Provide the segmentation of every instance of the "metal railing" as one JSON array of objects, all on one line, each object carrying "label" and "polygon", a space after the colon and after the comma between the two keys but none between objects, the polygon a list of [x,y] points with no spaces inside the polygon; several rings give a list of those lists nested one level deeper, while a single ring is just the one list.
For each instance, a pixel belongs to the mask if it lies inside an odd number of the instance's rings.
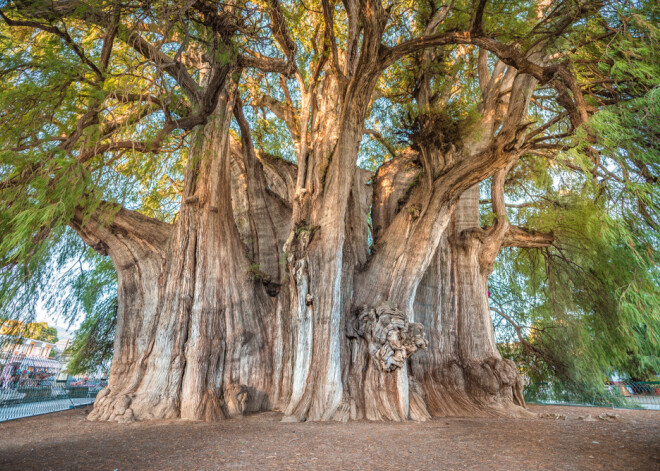
[{"label": "metal railing", "polygon": [[605,386],[604,391],[599,391],[592,394],[575,395],[559,390],[549,383],[531,383],[525,387],[525,400],[529,403],[552,405],[575,405],[654,410],[660,410],[660,382],[617,381]]},{"label": "metal railing", "polygon": [[0,388],[0,422],[65,410],[93,403],[101,387],[68,387],[56,385],[51,386],[31,387],[12,387]]}]

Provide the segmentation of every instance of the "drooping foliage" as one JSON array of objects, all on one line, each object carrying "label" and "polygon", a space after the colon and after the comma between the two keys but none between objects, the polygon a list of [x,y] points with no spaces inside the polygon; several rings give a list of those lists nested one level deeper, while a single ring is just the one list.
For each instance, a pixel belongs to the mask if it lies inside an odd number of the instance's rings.
[{"label": "drooping foliage", "polygon": [[[635,11],[616,10],[616,18],[623,26],[607,43],[589,42],[576,49],[575,64],[597,91],[591,100],[599,110],[572,140],[558,148],[525,158],[520,168],[511,173],[511,216],[534,227],[551,229],[556,238],[551,248],[532,251],[509,249],[501,253],[491,286],[494,313],[506,351],[526,366],[531,381],[556,380],[556,393],[591,400],[609,379],[617,376],[640,380],[652,380],[660,369],[660,282],[658,271],[660,242],[657,231],[660,213],[658,136],[660,131],[660,78],[657,18],[657,6],[647,5]],[[597,18],[587,24],[593,34],[608,34],[608,30],[600,28]]]},{"label": "drooping foliage", "polygon": [[[109,23],[75,20],[62,26],[52,21],[11,20],[13,5],[3,5],[3,19],[0,46],[2,53],[0,99],[4,105],[1,113],[0,188],[1,195],[0,224],[1,316],[34,318],[38,298],[66,292],[71,296],[58,298],[57,312],[68,322],[83,312],[92,313],[90,301],[81,293],[96,262],[68,226],[76,211],[83,220],[98,209],[101,199],[115,201],[165,220],[173,219],[173,203],[177,201],[182,168],[181,141],[186,136],[175,133],[158,134],[165,113],[178,114],[181,91],[152,64],[142,62],[132,50],[113,38],[130,33],[112,17],[113,3],[100,1],[78,6],[81,16],[96,10],[108,15]],[[166,5],[154,6],[152,20],[165,21],[159,14]],[[101,159],[104,152],[112,156]]]},{"label": "drooping foliage", "polygon": [[68,351],[71,355],[66,367],[67,374],[76,375],[86,373],[99,373],[108,374],[110,362],[112,358],[114,333],[116,326],[117,304],[116,299],[111,299],[99,304],[96,311],[87,315],[76,333],[76,336]]}]

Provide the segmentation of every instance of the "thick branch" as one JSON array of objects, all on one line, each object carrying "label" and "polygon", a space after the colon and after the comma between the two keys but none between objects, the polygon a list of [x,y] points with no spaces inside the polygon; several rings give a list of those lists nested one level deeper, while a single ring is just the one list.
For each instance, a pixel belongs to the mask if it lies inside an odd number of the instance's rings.
[{"label": "thick branch", "polygon": [[522,227],[511,224],[503,239],[502,246],[528,248],[537,248],[548,247],[552,245],[555,239],[552,232],[547,233],[534,230],[526,229]]},{"label": "thick branch", "polygon": [[[482,36],[468,31],[466,32],[449,32],[423,36],[409,40],[393,47],[381,47],[381,67],[385,69],[404,56],[422,49],[450,44],[469,44],[478,46],[492,52],[505,64],[515,68],[519,73],[528,74],[537,79],[540,84],[545,84],[556,78],[554,85],[559,94],[558,101],[569,112],[574,128],[587,121],[586,103],[579,85],[565,63],[543,66],[535,63],[516,46],[502,43],[493,38]],[[568,94],[569,89],[574,96],[572,97]]]},{"label": "thick branch", "polygon": [[429,35],[434,33],[440,25],[446,19],[454,4],[454,0],[450,0],[448,4],[440,7],[436,13],[431,19],[427,25],[425,29],[425,34]]},{"label": "thick branch", "polygon": [[253,106],[266,108],[286,123],[288,129],[294,139],[299,140],[300,138],[300,125],[297,118],[297,114],[296,110],[285,104],[267,95],[264,95],[253,101]]},{"label": "thick branch", "polygon": [[271,19],[271,30],[276,40],[284,52],[290,62],[295,66],[295,58],[297,49],[297,45],[292,38],[288,29],[280,4],[278,0],[268,0],[269,12]]},{"label": "thick branch", "polygon": [[249,218],[252,235],[252,260],[259,264],[264,275],[263,281],[277,283],[281,280],[278,245],[278,232],[274,219],[278,219],[274,202],[269,201],[265,174],[261,163],[257,158],[250,132],[249,125],[243,113],[241,101],[237,98],[234,107],[233,112],[241,133],[242,153],[246,174],[246,189],[249,208]]},{"label": "thick branch", "polygon": [[285,61],[284,60],[265,56],[254,51],[248,51],[248,55],[243,55],[238,57],[238,66],[245,68],[256,68],[264,72],[274,72],[279,73],[287,77],[292,77],[296,69],[295,62]]},{"label": "thick branch", "polygon": [[136,32],[125,30],[120,28],[118,36],[143,56],[152,62],[176,80],[187,93],[192,101],[201,101],[201,92],[197,83],[192,77],[182,63],[173,59],[145,40]]},{"label": "thick branch", "polygon": [[325,39],[330,47],[332,58],[332,65],[334,70],[338,75],[343,76],[339,64],[338,52],[334,32],[334,24],[333,11],[328,0],[322,0],[322,4],[325,26]]},{"label": "thick branch", "polygon": [[478,35],[483,33],[483,27],[482,29],[484,11],[487,0],[478,0],[478,2],[472,22],[471,28],[470,29],[472,33]]},{"label": "thick branch", "polygon": [[172,229],[171,225],[146,216],[135,211],[127,210],[114,203],[106,202],[91,215],[85,214],[82,209],[77,210],[70,224],[73,229],[79,234],[85,243],[103,255],[111,255],[115,263],[124,261],[126,259],[123,248],[129,245],[137,250],[163,254],[166,250]]}]

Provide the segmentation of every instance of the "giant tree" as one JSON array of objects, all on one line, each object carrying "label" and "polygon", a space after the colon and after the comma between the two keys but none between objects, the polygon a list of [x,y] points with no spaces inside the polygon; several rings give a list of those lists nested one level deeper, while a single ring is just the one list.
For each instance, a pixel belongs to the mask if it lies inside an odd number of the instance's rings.
[{"label": "giant tree", "polygon": [[[594,175],[610,170],[599,164],[598,136],[586,128],[592,114],[619,99],[601,97],[620,83],[572,58],[571,53],[622,33],[620,14],[606,2],[397,1],[359,0],[307,2],[154,2],[13,1],[3,8],[3,135],[0,167],[3,297],[18,306],[47,272],[52,246],[71,242],[70,228],[94,251],[110,258],[117,274],[117,324],[109,386],[98,396],[91,419],[125,421],[155,418],[217,419],[259,410],[280,409],[288,420],[421,419],[439,415],[503,413],[525,415],[522,382],[512,361],[502,359],[496,348],[488,299],[488,280],[500,247],[547,248],[555,242],[554,233],[511,224],[506,207],[507,178],[526,156],[558,153],[578,131],[584,133],[581,152],[594,158]],[[479,183],[489,182],[492,218],[479,220]],[[383,144],[381,156],[360,146],[367,135]],[[405,139],[393,141],[394,130],[371,127],[381,119]]]}]

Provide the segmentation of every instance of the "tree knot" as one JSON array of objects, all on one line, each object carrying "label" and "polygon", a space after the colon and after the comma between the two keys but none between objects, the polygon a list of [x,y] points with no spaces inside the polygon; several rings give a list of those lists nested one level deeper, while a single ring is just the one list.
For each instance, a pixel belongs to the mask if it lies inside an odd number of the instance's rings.
[{"label": "tree knot", "polygon": [[295,192],[294,199],[297,203],[302,203],[304,199],[306,199],[310,191],[306,188],[297,188]]},{"label": "tree knot", "polygon": [[425,338],[422,324],[410,322],[404,312],[398,309],[396,304],[389,302],[385,302],[372,309],[366,306],[359,312],[357,333],[368,341],[369,353],[380,370],[390,372],[402,367],[407,359],[413,355],[418,349],[426,349],[428,342]]},{"label": "tree knot", "polygon": [[249,388],[243,384],[231,383],[223,390],[223,398],[229,417],[239,417],[244,415],[247,409],[249,398]]},{"label": "tree knot", "polygon": [[109,247],[107,243],[101,240],[99,240],[96,244],[92,245],[92,247],[95,251],[104,256],[107,256],[109,253]]}]

